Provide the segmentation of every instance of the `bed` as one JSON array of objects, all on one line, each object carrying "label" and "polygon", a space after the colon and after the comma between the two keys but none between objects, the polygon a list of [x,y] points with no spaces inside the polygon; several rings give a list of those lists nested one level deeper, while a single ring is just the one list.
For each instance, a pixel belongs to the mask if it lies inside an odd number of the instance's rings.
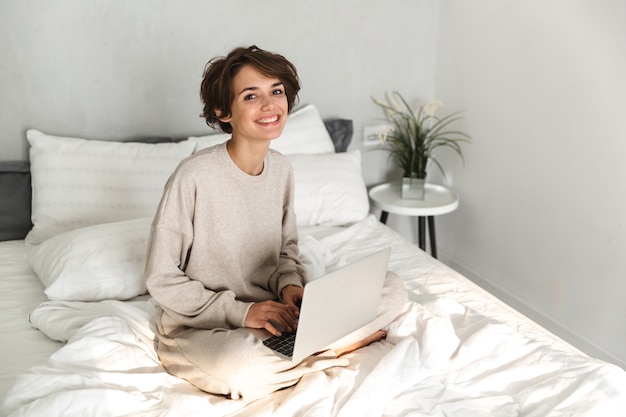
[{"label": "bed", "polygon": [[308,105],[293,113],[282,136],[272,144],[291,159],[295,174],[297,214],[302,258],[314,278],[379,249],[392,247],[389,269],[398,273],[408,289],[410,301],[388,330],[387,338],[349,354],[350,366],[310,373],[296,385],[251,403],[208,394],[165,372],[154,350],[154,304],[146,292],[142,274],[150,222],[165,180],[179,160],[204,147],[226,140],[226,135],[217,134],[179,139],[152,138],[138,142],[116,142],[60,137],[29,129],[30,163],[3,163],[0,176],[2,190],[0,251],[1,367],[2,415],[13,416],[391,416],[623,416],[626,412],[626,372],[617,366],[586,356],[426,253],[377,220],[370,211],[359,151],[346,151],[352,131],[348,120],[323,121],[314,106]]}]

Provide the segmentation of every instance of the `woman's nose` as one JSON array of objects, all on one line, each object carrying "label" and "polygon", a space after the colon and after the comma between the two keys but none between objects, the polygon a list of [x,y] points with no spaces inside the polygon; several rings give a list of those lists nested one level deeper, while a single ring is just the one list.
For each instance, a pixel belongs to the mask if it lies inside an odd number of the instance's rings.
[{"label": "woman's nose", "polygon": [[262,98],[261,105],[261,109],[264,110],[272,109],[273,103],[272,97],[264,95]]}]

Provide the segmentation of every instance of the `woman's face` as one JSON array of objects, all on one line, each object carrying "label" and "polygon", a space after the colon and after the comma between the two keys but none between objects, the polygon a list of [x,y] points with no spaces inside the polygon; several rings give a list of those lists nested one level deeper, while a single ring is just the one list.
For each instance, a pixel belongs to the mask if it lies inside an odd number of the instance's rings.
[{"label": "woman's face", "polygon": [[270,140],[279,137],[285,125],[288,113],[288,103],[283,84],[278,78],[269,78],[262,74],[254,67],[250,65],[244,65],[233,79],[233,101],[231,105],[231,116],[220,120],[230,123],[232,127],[234,140],[244,139],[251,140]]}]

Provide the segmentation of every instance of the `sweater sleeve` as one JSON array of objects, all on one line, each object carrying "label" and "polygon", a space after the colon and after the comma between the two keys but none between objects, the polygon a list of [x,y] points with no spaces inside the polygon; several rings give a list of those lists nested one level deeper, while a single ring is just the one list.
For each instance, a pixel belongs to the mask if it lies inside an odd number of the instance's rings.
[{"label": "sweater sleeve", "polygon": [[239,301],[232,290],[214,291],[207,288],[202,282],[192,279],[185,274],[187,259],[193,240],[193,219],[195,188],[192,181],[181,181],[174,176],[168,182],[152,226],[147,256],[146,271],[146,285],[151,295],[167,315],[178,325],[200,328],[231,328],[242,327],[251,303]]},{"label": "sweater sleeve", "polygon": [[299,258],[298,239],[297,224],[294,206],[294,191],[293,170],[290,169],[289,179],[286,184],[284,199],[282,227],[282,245],[278,264],[276,269],[269,279],[270,289],[279,297],[281,297],[283,288],[289,285],[294,285],[303,287],[306,280],[306,269]]}]

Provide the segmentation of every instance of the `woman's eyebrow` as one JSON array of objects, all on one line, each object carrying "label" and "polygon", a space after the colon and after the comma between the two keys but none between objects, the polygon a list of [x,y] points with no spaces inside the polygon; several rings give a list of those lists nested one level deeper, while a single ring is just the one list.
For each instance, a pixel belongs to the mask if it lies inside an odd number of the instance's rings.
[{"label": "woman's eyebrow", "polygon": [[[240,95],[246,92],[251,91],[255,91],[260,90],[260,87],[254,86],[250,86],[252,87],[247,87],[242,90],[239,94]],[[283,84],[283,82],[279,81],[271,85],[271,88],[273,88],[284,85]]]}]

